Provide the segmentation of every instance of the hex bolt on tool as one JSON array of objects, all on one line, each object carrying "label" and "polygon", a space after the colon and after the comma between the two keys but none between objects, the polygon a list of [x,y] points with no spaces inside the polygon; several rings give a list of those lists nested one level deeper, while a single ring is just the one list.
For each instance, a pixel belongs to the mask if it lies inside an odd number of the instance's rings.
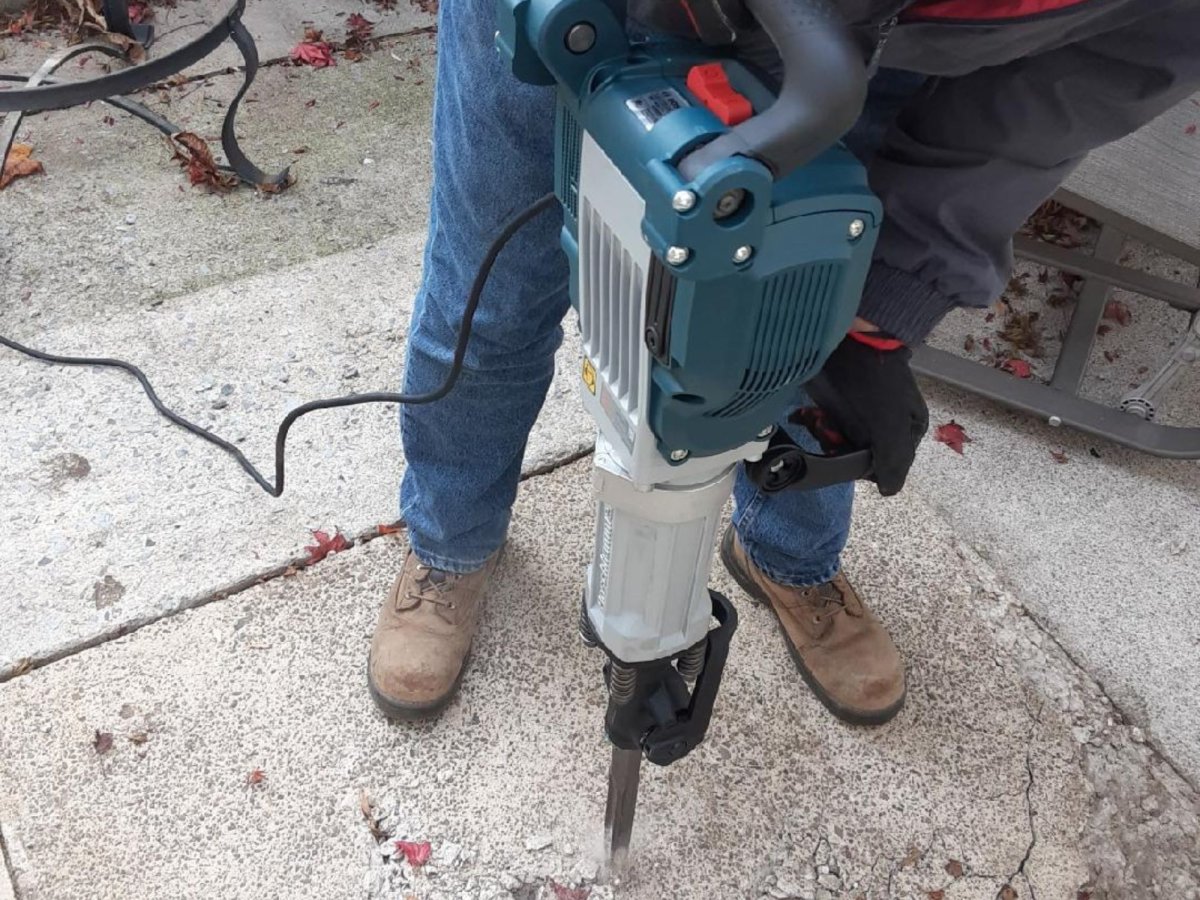
[{"label": "hex bolt on tool", "polygon": [[816,487],[869,475],[870,453],[861,450],[835,457],[811,456],[773,426],[796,402],[797,388],[816,374],[852,324],[881,220],[881,208],[858,161],[838,141],[858,116],[867,82],[863,63],[833,14],[817,0],[783,3],[749,0],[747,7],[775,42],[784,70],[778,95],[739,62],[693,42],[633,43],[626,36],[624,3],[598,0],[499,0],[498,46],[520,80],[558,86],[555,192],[565,212],[561,243],[571,262],[571,299],[578,313],[583,344],[582,398],[597,424],[595,552],[587,573],[580,622],[582,641],[603,651],[609,700],[604,724],[613,748],[605,823],[611,868],[623,868],[629,846],[643,758],[664,767],[684,757],[704,740],[738,617],[729,601],[706,587],[717,533],[739,462],[764,490]]}]

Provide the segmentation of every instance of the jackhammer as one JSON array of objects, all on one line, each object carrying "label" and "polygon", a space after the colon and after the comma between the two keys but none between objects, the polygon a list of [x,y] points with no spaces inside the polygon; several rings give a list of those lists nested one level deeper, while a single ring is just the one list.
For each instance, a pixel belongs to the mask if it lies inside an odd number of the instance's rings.
[{"label": "jackhammer", "polygon": [[883,213],[856,158],[838,142],[862,109],[866,68],[835,14],[817,0],[747,0],[747,7],[775,44],[784,71],[777,93],[752,67],[694,42],[629,40],[624,0],[499,0],[496,41],[519,80],[557,86],[555,193],[564,211],[561,243],[570,263],[570,290],[585,350],[579,374],[584,404],[597,423],[595,554],[586,574],[579,628],[584,644],[602,649],[609,700],[604,724],[613,748],[605,826],[612,865],[621,868],[629,845],[642,757],[664,767],[682,758],[703,741],[738,617],[730,601],[707,586],[717,532],[739,463],[763,491],[814,488],[870,475],[869,450],[824,457],[807,453],[774,425],[796,405],[799,387],[815,375],[852,326]]}]

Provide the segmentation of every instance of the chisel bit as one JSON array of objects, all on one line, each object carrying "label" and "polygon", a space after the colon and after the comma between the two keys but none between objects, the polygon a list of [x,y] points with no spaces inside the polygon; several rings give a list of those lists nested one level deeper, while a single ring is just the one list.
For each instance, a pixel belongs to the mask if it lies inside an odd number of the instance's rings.
[{"label": "chisel bit", "polygon": [[636,806],[640,776],[642,752],[638,749],[628,750],[614,747],[611,761],[605,817],[605,838],[608,848],[608,866],[611,874],[620,875],[625,868]]}]

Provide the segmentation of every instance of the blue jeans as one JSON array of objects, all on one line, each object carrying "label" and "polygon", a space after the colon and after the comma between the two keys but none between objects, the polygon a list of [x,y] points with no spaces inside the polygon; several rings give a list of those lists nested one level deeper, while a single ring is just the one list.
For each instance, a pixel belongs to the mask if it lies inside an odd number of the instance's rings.
[{"label": "blue jeans", "polygon": [[[561,323],[569,307],[566,262],[557,242],[563,219],[558,211],[541,215],[517,234],[497,260],[479,307],[461,378],[449,396],[434,404],[401,408],[401,431],[407,466],[400,492],[401,511],[414,552],[427,565],[457,573],[475,571],[505,540],[527,438],[542,405],[554,372],[554,355],[562,340]],[[494,46],[494,0],[441,0],[439,16],[439,49],[434,116],[433,189],[423,276],[410,327],[404,390],[423,393],[441,384],[447,374],[468,289],[484,251],[504,222],[552,188],[554,89],[522,85],[512,77]],[[763,494],[740,472],[735,487],[735,526],[747,554],[773,581],[804,586],[827,582],[837,572],[850,521],[854,486],[845,484],[816,491]],[[783,423],[795,438],[816,449],[808,432]]]}]

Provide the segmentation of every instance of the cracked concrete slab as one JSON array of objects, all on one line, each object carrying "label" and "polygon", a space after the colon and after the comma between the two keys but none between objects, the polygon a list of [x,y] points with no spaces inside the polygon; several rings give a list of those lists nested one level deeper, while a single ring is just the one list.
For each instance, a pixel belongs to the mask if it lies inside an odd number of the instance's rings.
[{"label": "cracked concrete slab", "polygon": [[[1200,532],[1200,461],[1158,459],[1043,423],[958,391],[928,383],[934,425],[955,419],[971,438],[962,457],[931,441],[924,444],[909,486],[940,510],[960,533],[990,559],[1025,604],[1195,785],[1200,783],[1200,634],[1191,599],[1200,593],[1197,537]],[[1023,333],[1037,336],[1020,350],[1001,336],[1010,314],[998,307],[991,322],[975,311],[961,311],[945,319],[930,344],[979,360],[1027,359],[1035,379],[1048,380],[1076,295],[1053,270],[1021,260],[1004,298],[1014,317],[1038,316]],[[1185,332],[1190,316],[1159,302],[1115,289],[1111,299],[1125,308],[1128,318],[1104,320],[1083,385],[1083,396],[1115,407],[1126,392],[1155,373]],[[1200,366],[1190,366],[1162,401],[1158,420],[1175,425],[1200,425]],[[1130,239],[1120,256],[1126,265],[1193,286],[1200,277],[1198,268]],[[1083,227],[1078,236],[1086,246],[1094,242],[1099,229]]]},{"label": "cracked concrete slab", "polygon": [[[422,37],[408,39],[343,73],[274,69],[264,72],[263,89],[277,88],[270,116],[253,104],[244,128],[255,133],[254,147],[309,148],[297,157],[298,185],[283,195],[264,199],[247,190],[219,197],[191,189],[150,130],[122,121],[105,127],[100,107],[69,111],[24,125],[47,165],[47,176],[16,183],[5,192],[0,244],[0,333],[48,351],[125,357],[143,366],[168,405],[235,441],[256,465],[270,471],[275,428],[284,412],[307,399],[398,387],[408,314],[419,277],[429,176],[429,86],[421,74],[432,69],[432,43]],[[124,630],[279,567],[301,555],[311,529],[340,527],[350,535],[396,518],[396,490],[402,467],[393,406],[322,413],[300,424],[290,442],[288,489],[282,501],[262,495],[232,460],[157,417],[133,380],[119,373],[47,367],[5,349],[0,358],[8,398],[0,419],[11,450],[0,459],[0,524],[23,539],[0,549],[0,613],[9,624],[0,634],[0,673]],[[526,454],[527,472],[579,453],[591,443],[592,427],[578,405],[572,376],[559,377]],[[203,86],[169,105],[181,122],[205,134],[219,119]],[[572,332],[559,367],[573,369],[578,351]],[[211,96],[227,97],[233,79],[214,79]]]},{"label": "cracked concrete slab", "polygon": [[[437,723],[389,726],[374,711],[364,689],[363,663],[375,612],[404,551],[401,535],[380,538],[224,601],[178,615],[0,685],[0,827],[8,844],[23,849],[16,880],[24,897],[290,896],[550,897],[549,882],[588,886],[595,878],[608,751],[600,731],[604,700],[597,655],[582,648],[572,630],[583,568],[590,552],[590,481],[585,460],[523,484],[510,539],[461,696]],[[767,612],[750,606],[722,572],[713,581],[737,601],[743,615],[709,740],[674,768],[646,771],[634,840],[634,870],[614,893],[623,898],[761,897],[901,897],[994,898],[1006,882],[1023,898],[1075,897],[1107,863],[1092,854],[1116,830],[1163,842],[1161,816],[1131,823],[1103,813],[1085,771],[1090,748],[1133,745],[1096,690],[1013,603],[986,566],[918,499],[881,500],[863,491],[847,563],[851,575],[892,629],[910,664],[910,703],[894,723],[874,731],[837,725],[803,686]],[[434,862],[420,873],[393,859],[392,839],[432,841]],[[1153,761],[1112,755],[1113,781],[1153,780]],[[1170,823],[1195,807],[1195,794],[1176,778]],[[388,839],[381,848],[369,834],[359,805],[364,792]],[[1188,858],[1146,860],[1144,846],[1127,860],[1157,872]],[[96,753],[95,731],[114,735],[113,750]],[[1154,893],[1122,893],[1119,884],[1097,897],[1151,897]],[[1196,854],[1195,831],[1172,847]],[[256,787],[245,782],[255,768],[266,774]],[[593,889],[592,900],[615,895],[605,886]]]},{"label": "cracked concrete slab", "polygon": [[[368,406],[318,413],[295,425],[288,444],[286,492],[279,500],[262,493],[228,455],[186,434],[156,414],[132,377],[109,371],[48,366],[7,351],[0,355],[0,370],[9,398],[0,415],[9,450],[0,460],[0,483],[4,484],[0,528],[23,537],[0,548],[0,609],[7,626],[0,637],[0,670],[61,652],[66,646],[120,631],[293,561],[311,541],[309,529],[339,527],[349,536],[398,518],[396,494],[402,467],[395,406]],[[288,270],[285,277],[260,276],[144,308],[45,329],[33,342],[63,354],[116,354],[139,362],[167,405],[230,439],[273,481],[274,431],[287,410],[316,398],[398,388],[410,302],[419,276],[422,238],[411,233]],[[526,471],[542,467],[589,447],[593,429],[575,396],[574,361],[579,351],[573,338],[560,352],[560,373],[526,453]]]}]

